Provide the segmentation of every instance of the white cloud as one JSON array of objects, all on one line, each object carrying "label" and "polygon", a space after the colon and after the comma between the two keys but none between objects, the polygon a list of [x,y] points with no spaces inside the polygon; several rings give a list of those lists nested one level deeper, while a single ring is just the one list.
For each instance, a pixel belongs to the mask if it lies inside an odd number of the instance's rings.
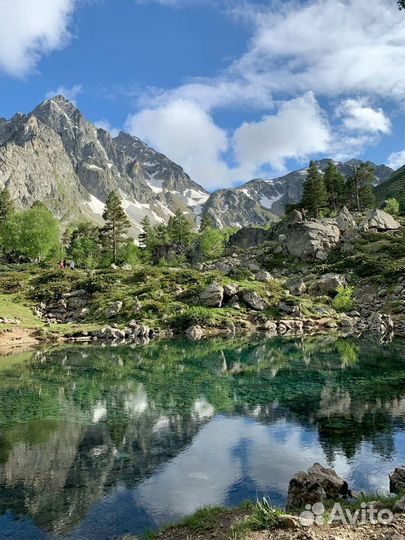
[{"label": "white cloud", "polygon": [[375,133],[380,132],[386,134],[390,132],[391,128],[391,123],[389,119],[381,108],[375,109],[367,105],[366,100],[362,99],[347,99],[337,107],[336,112],[337,116],[342,119],[343,124],[347,129]]},{"label": "white cloud", "polygon": [[109,132],[112,136],[112,137],[116,137],[119,133],[121,129],[112,126],[110,122],[106,119],[101,119],[96,121],[93,123],[97,126],[95,127],[101,128]]},{"label": "white cloud", "polygon": [[389,155],[387,159],[387,165],[393,169],[395,170],[399,168],[405,164],[405,150],[401,150],[403,151],[394,152]]},{"label": "white cloud", "polygon": [[[275,115],[267,115],[257,122],[245,123],[236,130],[232,136],[218,126],[210,115],[195,103],[183,100],[176,100],[155,109],[147,109],[129,117],[126,124],[128,131],[144,140],[182,165],[192,178],[208,188],[230,186],[236,181],[246,179],[258,174],[263,166],[277,172],[284,170],[284,160],[290,158],[304,159],[313,152],[327,152],[330,139],[330,130],[326,119],[313,94],[309,92],[302,96],[282,103]],[[234,156],[235,166],[231,167],[225,162],[224,155],[227,151]]]},{"label": "white cloud", "polygon": [[76,84],[69,88],[62,85],[58,87],[54,90],[50,91],[46,94],[46,98],[49,99],[57,95],[62,95],[68,100],[76,104],[76,100],[78,96],[82,93],[83,89],[81,84]]},{"label": "white cloud", "polygon": [[309,92],[301,97],[284,102],[280,107],[276,114],[267,116],[257,122],[245,123],[237,129],[234,135],[235,153],[237,160],[245,166],[249,165],[256,170],[262,166],[268,164],[281,171],[284,167],[284,160],[288,158],[303,158],[313,153],[324,152],[328,150],[331,135],[328,123],[313,94]]},{"label": "white cloud", "polygon": [[62,48],[69,41],[68,25],[76,0],[0,0],[0,70],[15,76],[24,76],[32,70],[42,55],[47,54],[56,49]]},{"label": "white cloud", "polygon": [[165,105],[152,109],[146,109],[129,117],[126,123],[126,129],[147,142],[172,159],[183,166],[188,173],[197,181],[203,182],[205,186],[216,187],[220,184],[229,182],[232,175],[220,155],[228,150],[228,140],[226,132],[215,124],[211,116],[195,103],[184,100],[174,100]]}]

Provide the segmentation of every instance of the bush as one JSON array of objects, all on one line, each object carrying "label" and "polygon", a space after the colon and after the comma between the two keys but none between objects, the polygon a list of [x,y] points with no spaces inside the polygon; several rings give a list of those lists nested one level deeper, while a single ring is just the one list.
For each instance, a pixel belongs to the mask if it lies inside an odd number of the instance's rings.
[{"label": "bush", "polygon": [[353,298],[354,288],[350,286],[341,286],[343,285],[337,287],[337,294],[333,300],[332,305],[337,311],[341,311],[343,312],[352,310],[354,306],[354,302]]},{"label": "bush", "polygon": [[395,198],[390,198],[386,200],[384,208],[385,211],[395,217],[399,215],[400,211],[400,205],[397,199]]}]

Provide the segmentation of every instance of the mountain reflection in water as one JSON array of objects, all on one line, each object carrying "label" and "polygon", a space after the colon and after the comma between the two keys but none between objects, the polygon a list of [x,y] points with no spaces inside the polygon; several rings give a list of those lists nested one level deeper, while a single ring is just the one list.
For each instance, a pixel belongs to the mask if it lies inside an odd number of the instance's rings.
[{"label": "mountain reflection in water", "polygon": [[163,341],[136,348],[70,347],[0,358],[0,538],[22,539],[71,537],[102,539],[127,533],[138,534],[189,514],[203,505],[234,505],[245,499],[269,495],[274,504],[284,505],[289,478],[315,461],[332,466],[357,490],[374,491],[388,488],[388,473],[405,461],[405,344],[402,340],[384,344],[328,336],[320,338],[233,339],[194,343],[181,340]]}]

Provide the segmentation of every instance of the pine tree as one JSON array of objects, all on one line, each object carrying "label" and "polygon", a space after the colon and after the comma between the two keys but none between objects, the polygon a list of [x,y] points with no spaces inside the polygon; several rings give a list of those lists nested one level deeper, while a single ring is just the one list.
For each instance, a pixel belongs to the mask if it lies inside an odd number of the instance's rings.
[{"label": "pine tree", "polygon": [[209,229],[213,229],[215,225],[214,220],[211,214],[207,213],[205,213],[202,218],[199,229],[200,234],[201,233]]},{"label": "pine tree", "polygon": [[110,192],[107,198],[104,211],[102,216],[105,221],[105,225],[100,232],[100,238],[104,251],[110,255],[115,264],[117,261],[119,248],[126,242],[126,234],[130,226],[130,222],[121,205],[120,198],[116,192]]},{"label": "pine tree", "polygon": [[344,203],[345,187],[345,181],[344,177],[338,170],[336,166],[333,162],[330,162],[325,172],[324,177],[324,183],[327,194],[328,202],[328,206],[336,212]]},{"label": "pine tree", "polygon": [[142,220],[140,224],[142,228],[142,234],[141,232],[138,238],[139,244],[142,248],[146,248],[148,244],[152,231],[152,227],[151,225],[150,218],[146,215]]},{"label": "pine tree", "polygon": [[189,245],[191,238],[192,226],[190,222],[185,217],[182,211],[178,209],[175,214],[175,216],[170,218],[168,224],[168,234],[170,242],[174,244],[179,246],[184,245]]},{"label": "pine tree", "polygon": [[0,225],[4,224],[14,211],[14,203],[11,197],[9,190],[5,188],[0,193]]},{"label": "pine tree", "polygon": [[373,191],[373,184],[375,177],[375,167],[369,162],[365,162],[355,167],[347,182],[347,191],[351,207],[361,212],[363,209],[372,207],[375,203],[375,197]]},{"label": "pine tree", "polygon": [[313,217],[318,218],[322,209],[327,205],[327,194],[323,179],[314,161],[310,161],[306,179],[303,188],[303,194],[301,203],[303,208],[307,210],[309,215]]}]

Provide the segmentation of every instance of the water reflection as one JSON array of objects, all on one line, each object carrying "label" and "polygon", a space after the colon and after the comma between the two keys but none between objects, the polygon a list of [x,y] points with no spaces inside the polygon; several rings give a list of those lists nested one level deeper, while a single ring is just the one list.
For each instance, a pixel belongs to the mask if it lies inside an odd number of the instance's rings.
[{"label": "water reflection", "polygon": [[288,481],[295,472],[317,461],[330,464],[357,489],[372,490],[388,488],[388,472],[405,461],[405,372],[404,343],[398,340],[386,345],[330,338],[216,341],[196,344],[183,341],[153,343],[143,348],[106,349],[87,347],[74,347],[3,359],[0,365],[0,538],[84,537],[101,539],[127,533],[137,533],[188,514],[204,504],[236,504],[246,498],[269,494],[275,504],[284,504]]}]

